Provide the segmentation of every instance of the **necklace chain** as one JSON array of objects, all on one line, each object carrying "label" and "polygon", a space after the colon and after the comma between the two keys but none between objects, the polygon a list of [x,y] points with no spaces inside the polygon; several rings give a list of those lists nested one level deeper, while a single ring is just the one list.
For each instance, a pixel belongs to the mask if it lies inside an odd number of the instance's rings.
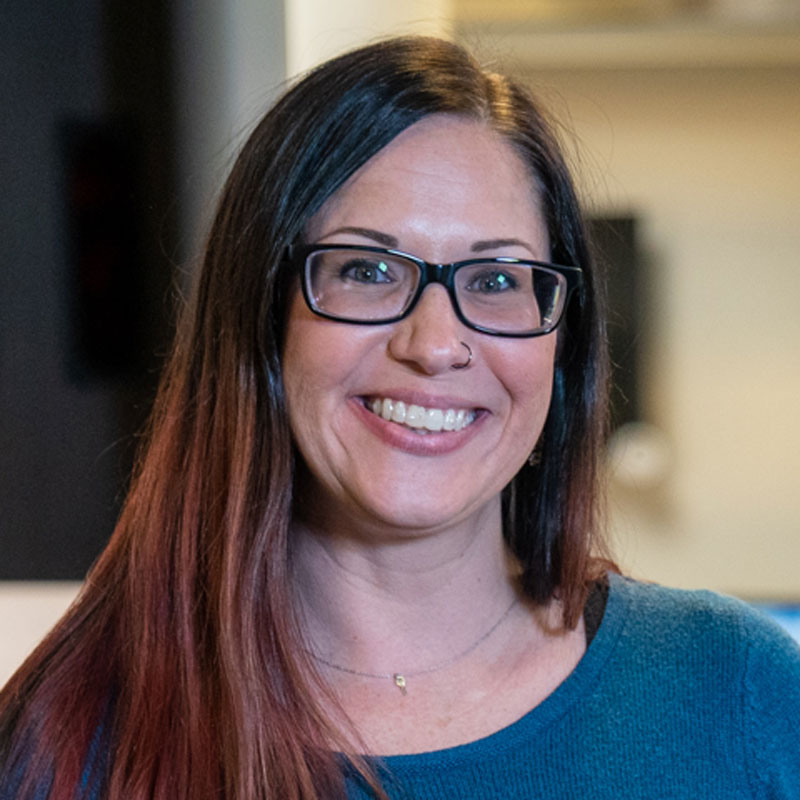
[{"label": "necklace chain", "polygon": [[423,669],[411,672],[375,673],[357,670],[329,661],[313,652],[309,653],[315,660],[336,671],[361,677],[375,679],[391,679],[404,696],[407,694],[407,679],[421,676],[442,670],[458,662],[466,657],[479,647],[502,623],[506,619],[517,602],[516,597],[503,613],[490,628],[464,650],[444,661]]}]

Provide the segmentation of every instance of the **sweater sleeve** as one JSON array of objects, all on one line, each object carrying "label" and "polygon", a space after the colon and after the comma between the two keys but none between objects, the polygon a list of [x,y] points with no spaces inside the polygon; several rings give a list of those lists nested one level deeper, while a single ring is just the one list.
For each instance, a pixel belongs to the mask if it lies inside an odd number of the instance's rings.
[{"label": "sweater sleeve", "polygon": [[745,732],[749,749],[750,779],[753,797],[766,800],[800,800],[800,647],[777,625],[754,614],[748,621],[748,648],[743,690]]}]

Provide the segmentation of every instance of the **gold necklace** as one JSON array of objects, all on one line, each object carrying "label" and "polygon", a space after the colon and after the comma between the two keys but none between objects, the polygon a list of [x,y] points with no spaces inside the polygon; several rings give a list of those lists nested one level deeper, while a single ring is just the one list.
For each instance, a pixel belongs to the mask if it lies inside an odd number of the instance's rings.
[{"label": "gold necklace", "polygon": [[331,662],[313,652],[309,654],[317,661],[334,670],[360,677],[376,679],[390,679],[405,697],[407,693],[407,679],[417,677],[438,671],[450,666],[463,659],[479,647],[501,624],[507,617],[518,601],[516,597],[495,623],[467,648],[451,658],[424,669],[411,672],[405,672],[375,673],[357,670]]}]

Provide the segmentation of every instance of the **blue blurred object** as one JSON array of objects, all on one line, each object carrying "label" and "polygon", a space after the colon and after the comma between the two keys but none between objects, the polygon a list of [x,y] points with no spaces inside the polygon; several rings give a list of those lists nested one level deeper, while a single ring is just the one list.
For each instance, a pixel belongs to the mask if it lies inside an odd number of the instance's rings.
[{"label": "blue blurred object", "polygon": [[754,606],[771,618],[788,631],[791,636],[800,644],[800,603],[764,603],[754,602]]}]

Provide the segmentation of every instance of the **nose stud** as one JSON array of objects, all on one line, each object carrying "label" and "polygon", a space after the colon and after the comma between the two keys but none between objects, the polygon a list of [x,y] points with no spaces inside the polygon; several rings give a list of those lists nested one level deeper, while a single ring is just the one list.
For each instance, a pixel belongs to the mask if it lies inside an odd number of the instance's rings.
[{"label": "nose stud", "polygon": [[468,354],[467,358],[465,362],[461,363],[452,364],[451,367],[453,369],[463,369],[469,366],[472,360],[473,354],[472,350],[466,342],[462,341],[459,343],[466,348]]}]

